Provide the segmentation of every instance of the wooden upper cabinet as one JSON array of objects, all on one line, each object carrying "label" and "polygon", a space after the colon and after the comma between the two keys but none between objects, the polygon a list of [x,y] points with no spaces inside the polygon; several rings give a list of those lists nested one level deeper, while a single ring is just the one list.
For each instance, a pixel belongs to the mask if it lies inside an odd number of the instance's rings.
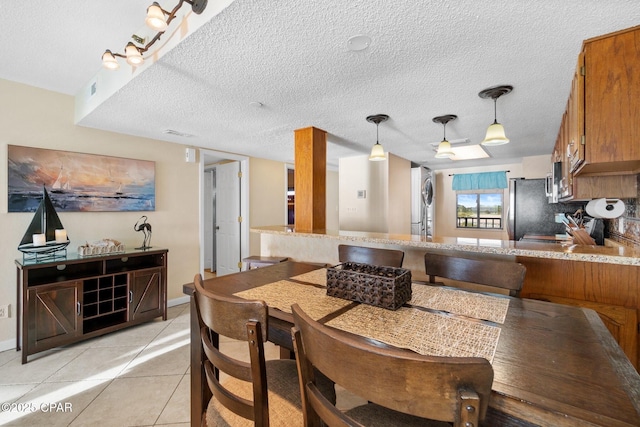
[{"label": "wooden upper cabinet", "polygon": [[637,173],[640,168],[640,89],[640,26],[584,41],[580,59],[584,64],[584,142],[584,160],[575,171],[576,176],[588,175]]},{"label": "wooden upper cabinet", "polygon": [[583,200],[605,197],[610,198],[636,198],[637,194],[635,174],[640,171],[640,63],[640,26],[584,41],[582,51],[578,59],[566,108],[561,124],[552,159],[559,154],[562,162],[562,175],[560,201]]}]

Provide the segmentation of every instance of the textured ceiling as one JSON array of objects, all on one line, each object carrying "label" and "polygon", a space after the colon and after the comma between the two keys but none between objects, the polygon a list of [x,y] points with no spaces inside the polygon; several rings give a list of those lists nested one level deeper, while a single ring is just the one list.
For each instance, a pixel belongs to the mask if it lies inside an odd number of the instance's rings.
[{"label": "textured ceiling", "polygon": [[[293,130],[314,125],[328,132],[327,163],[336,167],[339,157],[367,154],[376,138],[376,126],[365,121],[366,115],[387,114],[391,118],[379,126],[380,142],[389,152],[435,169],[496,164],[518,161],[523,156],[550,154],[559,128],[581,43],[585,39],[640,24],[640,1],[632,0],[445,1],[306,0],[251,1],[237,0],[79,121],[79,125],[228,152],[283,161],[293,162]],[[2,30],[0,77],[73,95],[97,73],[103,49],[124,46],[131,34],[141,27],[149,0],[114,0],[98,2],[70,0],[55,2],[1,2],[0,23]],[[514,85],[514,91],[498,100],[497,115],[512,143],[487,149],[490,159],[456,162],[434,158],[431,143],[442,140],[442,126],[431,121],[436,116],[455,113],[459,118],[446,126],[448,140],[467,138],[479,144],[493,118],[493,101],[477,97],[480,90],[499,84]],[[373,41],[368,49],[358,52],[349,51],[346,40],[355,35],[367,34]],[[193,135],[187,138],[164,134],[166,128]],[[161,1],[165,9],[171,9],[176,1]],[[263,107],[249,105],[257,100]]]}]

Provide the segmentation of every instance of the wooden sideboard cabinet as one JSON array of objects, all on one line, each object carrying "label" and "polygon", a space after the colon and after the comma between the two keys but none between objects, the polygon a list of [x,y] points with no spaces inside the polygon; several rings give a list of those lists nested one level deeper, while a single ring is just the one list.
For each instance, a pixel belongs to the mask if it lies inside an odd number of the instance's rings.
[{"label": "wooden sideboard cabinet", "polygon": [[131,250],[121,253],[87,257],[72,255],[42,262],[16,260],[17,272],[17,350],[22,349],[22,364],[27,363],[28,356],[49,349],[100,335],[160,317],[166,320],[167,298],[167,265],[168,249],[149,249],[145,250]]}]

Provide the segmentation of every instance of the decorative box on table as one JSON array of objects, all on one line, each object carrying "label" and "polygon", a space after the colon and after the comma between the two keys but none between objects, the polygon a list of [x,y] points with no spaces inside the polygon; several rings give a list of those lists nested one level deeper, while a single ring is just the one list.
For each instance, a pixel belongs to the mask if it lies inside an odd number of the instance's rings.
[{"label": "decorative box on table", "polygon": [[410,270],[395,267],[379,266],[350,262],[346,262],[327,269],[327,295],[372,305],[392,310],[396,310],[411,299],[411,274]]}]

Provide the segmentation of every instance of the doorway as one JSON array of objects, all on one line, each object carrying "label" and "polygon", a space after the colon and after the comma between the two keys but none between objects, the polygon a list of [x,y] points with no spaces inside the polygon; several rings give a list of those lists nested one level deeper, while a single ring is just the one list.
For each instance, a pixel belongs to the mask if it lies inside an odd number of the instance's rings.
[{"label": "doorway", "polygon": [[249,254],[249,231],[248,210],[249,206],[248,187],[248,157],[240,156],[208,150],[200,149],[200,156],[200,253],[200,271],[204,275],[205,270],[210,270],[219,276],[237,272],[242,269],[242,259]]},{"label": "doorway", "polygon": [[294,183],[295,173],[293,166],[286,165],[286,183],[287,187],[286,191],[287,197],[286,220],[286,224],[291,226],[295,224],[295,187]]}]

